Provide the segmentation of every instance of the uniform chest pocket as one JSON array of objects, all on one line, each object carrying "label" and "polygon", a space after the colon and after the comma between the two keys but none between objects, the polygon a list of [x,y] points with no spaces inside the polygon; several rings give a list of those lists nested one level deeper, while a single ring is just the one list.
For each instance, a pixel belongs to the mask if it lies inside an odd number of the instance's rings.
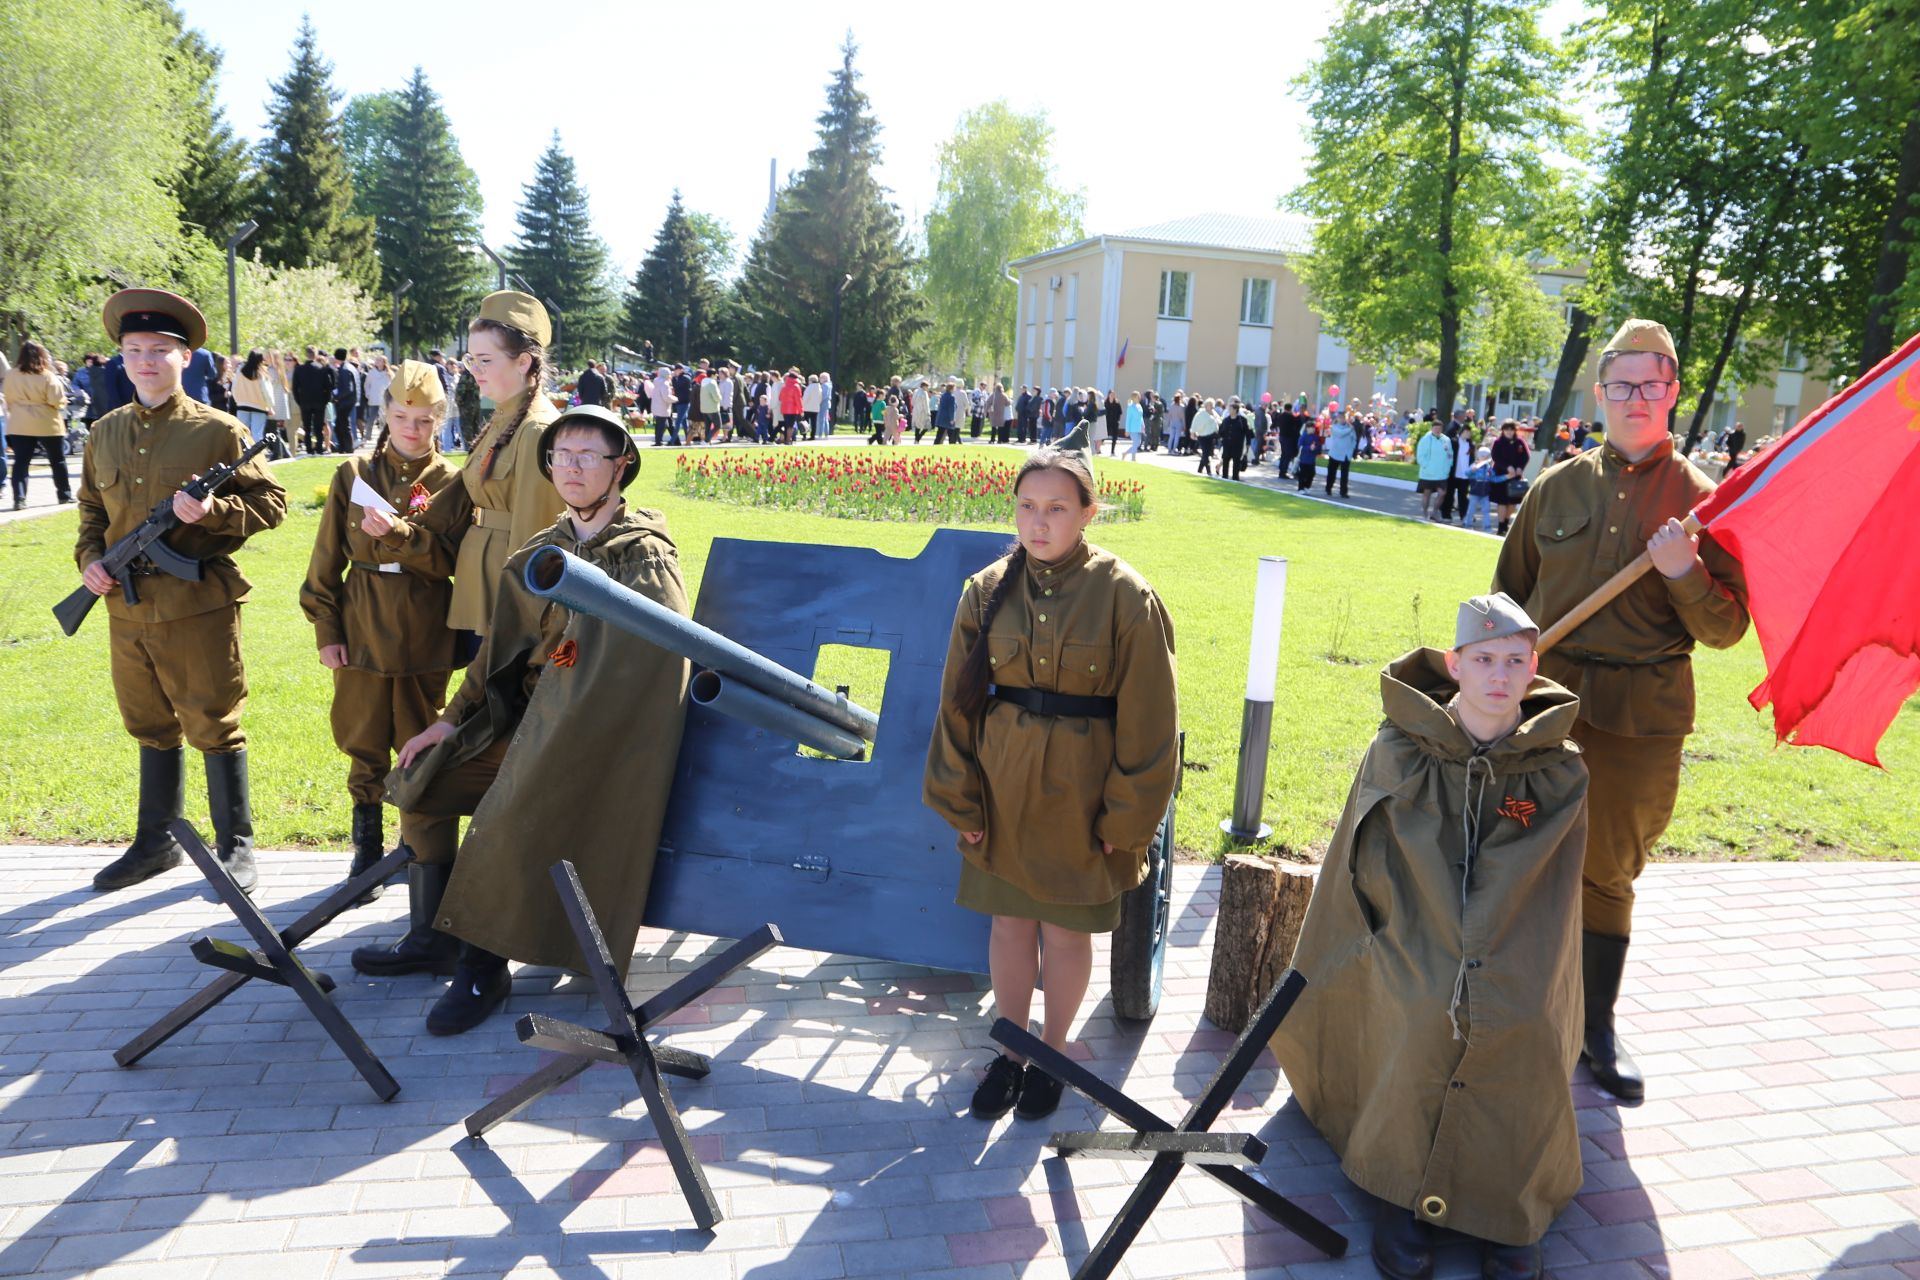
[{"label": "uniform chest pocket", "polygon": [[1114,650],[1111,644],[1068,642],[1062,644],[1058,688],[1060,692],[1079,695],[1097,695],[1113,688],[1112,666]]},{"label": "uniform chest pocket", "polygon": [[115,490],[121,485],[121,474],[117,465],[109,464],[101,464],[96,466],[94,473],[94,480],[96,487],[104,493]]},{"label": "uniform chest pocket", "polygon": [[1031,683],[1024,643],[1019,637],[1004,637],[989,635],[987,640],[988,650],[988,678],[990,682],[1015,687],[1028,687]]},{"label": "uniform chest pocket", "polygon": [[1559,513],[1548,511],[1542,513],[1537,524],[1537,541],[1543,548],[1548,549],[1577,542],[1591,519],[1590,513],[1581,512]]}]

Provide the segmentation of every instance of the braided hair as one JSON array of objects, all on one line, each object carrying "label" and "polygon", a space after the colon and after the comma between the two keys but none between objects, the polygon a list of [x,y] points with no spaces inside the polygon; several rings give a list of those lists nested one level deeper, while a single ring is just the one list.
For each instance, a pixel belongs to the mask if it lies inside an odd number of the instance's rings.
[{"label": "braided hair", "polygon": [[[1006,550],[1001,575],[982,608],[978,633],[962,664],[956,696],[956,708],[969,718],[977,717],[986,707],[989,667],[988,635],[995,616],[1027,567],[1028,552],[1017,540]],[[1030,454],[1017,473],[1013,486],[1016,497],[1024,480],[1037,471],[1059,471],[1073,478],[1083,509],[1099,506],[1091,470],[1081,454],[1044,446]]]},{"label": "braided hair", "polygon": [[521,330],[497,321],[481,318],[471,322],[470,332],[489,332],[494,334],[510,358],[526,355],[530,356],[527,393],[515,415],[490,446],[483,464],[482,479],[490,478],[496,458],[510,446],[517,432],[523,424],[534,395],[540,394],[544,384],[546,365],[544,348],[538,341]]}]

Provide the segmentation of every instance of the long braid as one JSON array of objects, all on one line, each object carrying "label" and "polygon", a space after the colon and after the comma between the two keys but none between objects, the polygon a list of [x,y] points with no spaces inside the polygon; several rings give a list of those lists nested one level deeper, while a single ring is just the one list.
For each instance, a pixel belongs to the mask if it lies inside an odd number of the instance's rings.
[{"label": "long braid", "polygon": [[529,372],[528,390],[513,418],[490,447],[483,467],[482,480],[490,477],[495,461],[500,454],[510,447],[517,432],[524,423],[534,397],[542,393],[544,377],[544,357],[538,345],[531,347],[532,362]]},{"label": "long braid", "polygon": [[1005,555],[1005,564],[1001,577],[983,607],[979,631],[963,663],[956,699],[959,710],[970,719],[979,715],[986,706],[989,665],[988,633],[995,616],[1025,570],[1028,556],[1025,547],[1016,541]]}]

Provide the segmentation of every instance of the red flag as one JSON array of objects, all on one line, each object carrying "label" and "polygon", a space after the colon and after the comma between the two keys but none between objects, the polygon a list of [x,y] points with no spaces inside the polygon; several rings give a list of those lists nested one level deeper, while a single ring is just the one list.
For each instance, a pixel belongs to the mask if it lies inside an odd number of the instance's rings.
[{"label": "red flag", "polygon": [[1749,608],[1767,661],[1768,677],[1749,697],[1756,710],[1772,702],[1777,740],[1825,747],[1878,767],[1877,744],[1905,701],[1920,685],[1920,334],[1740,469],[1695,510],[1694,516],[1741,563],[1749,585]]}]

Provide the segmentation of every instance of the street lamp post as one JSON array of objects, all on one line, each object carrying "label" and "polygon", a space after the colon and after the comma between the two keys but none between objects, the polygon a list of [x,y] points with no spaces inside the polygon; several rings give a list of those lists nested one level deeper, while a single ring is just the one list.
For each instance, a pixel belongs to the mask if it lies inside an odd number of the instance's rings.
[{"label": "street lamp post", "polygon": [[238,355],[239,349],[237,310],[236,251],[239,244],[257,230],[258,223],[250,219],[240,225],[228,239],[226,245],[229,303],[229,355]]},{"label": "street lamp post", "polygon": [[[834,395],[838,396],[839,380],[839,366],[842,297],[846,288],[855,277],[848,272],[836,288],[833,301],[829,378]],[[833,419],[832,409],[829,405],[829,425]]]},{"label": "street lamp post", "polygon": [[396,288],[394,294],[393,319],[393,342],[390,359],[397,362],[401,359],[400,342],[400,307],[402,298],[416,283],[410,278]]},{"label": "street lamp post", "polygon": [[690,312],[683,312],[682,329],[682,363],[690,362],[689,340]]}]

